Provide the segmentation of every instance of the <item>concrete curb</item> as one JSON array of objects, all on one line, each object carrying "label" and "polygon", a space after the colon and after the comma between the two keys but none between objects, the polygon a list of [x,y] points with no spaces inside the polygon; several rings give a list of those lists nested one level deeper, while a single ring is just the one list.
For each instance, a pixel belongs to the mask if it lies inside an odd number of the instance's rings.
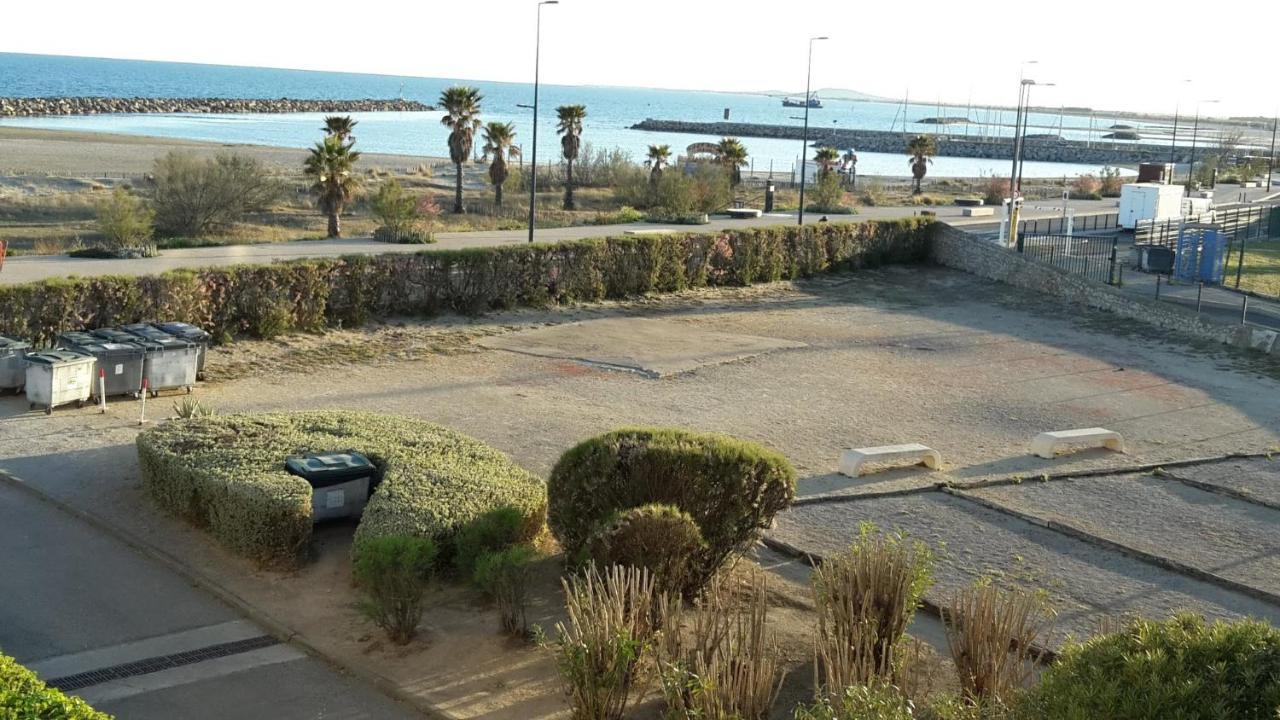
[{"label": "concrete curb", "polygon": [[1102,548],[1113,551],[1145,563],[1266,602],[1280,606],[1280,596],[1165,557],[1137,549],[1093,534],[1071,525],[1007,507],[996,502],[968,494],[961,489],[945,488],[941,491],[950,496],[979,505],[986,508]]},{"label": "concrete curb", "polygon": [[1238,491],[1225,487],[1184,477],[1160,468],[1154,471],[1155,476],[1181,483],[1200,490],[1217,494],[1244,502],[1274,510],[1280,510],[1280,504],[1260,499],[1243,492]]},{"label": "concrete curb", "polygon": [[325,653],[288,625],[262,610],[199,570],[191,567],[175,556],[155,546],[133,533],[44,492],[8,472],[0,470],[0,482],[19,490],[91,526],[186,579],[193,585],[211,594],[266,630],[283,642],[292,645],[341,672],[373,686],[386,695],[416,710],[432,720],[456,720],[453,716],[407,692],[383,675],[343,661]]}]

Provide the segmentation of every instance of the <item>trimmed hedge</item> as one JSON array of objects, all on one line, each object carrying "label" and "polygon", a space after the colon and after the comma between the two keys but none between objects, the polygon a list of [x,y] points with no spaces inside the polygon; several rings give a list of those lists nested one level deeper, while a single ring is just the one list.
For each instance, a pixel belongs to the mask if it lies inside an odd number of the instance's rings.
[{"label": "trimmed hedge", "polygon": [[13,658],[0,654],[0,718],[7,720],[112,720],[112,716],[95,710],[79,698],[68,696],[57,689],[48,686],[31,671],[16,662]]},{"label": "trimmed hedge", "polygon": [[462,527],[498,507],[516,507],[524,519],[522,539],[532,538],[544,525],[546,498],[543,482],[515,464],[503,453],[469,437],[424,421],[366,413],[336,411],[205,417],[171,421],[141,433],[136,441],[145,485],[160,506],[208,530],[230,549],[264,564],[282,566],[296,565],[311,536],[311,488],[306,481],[283,471],[287,456],[308,452],[356,450],[366,455],[379,469],[380,481],[368,504],[355,535],[356,552],[366,538],[397,535],[431,538],[446,554],[452,550],[454,536]]},{"label": "trimmed hedge", "polygon": [[593,535],[615,518],[617,512],[652,504],[669,505],[688,514],[700,530],[704,544],[690,564],[690,587],[700,587],[730,556],[748,546],[794,498],[796,473],[784,456],[754,443],[723,435],[695,433],[677,429],[623,428],[582,442],[561,456],[547,481],[549,526],[570,558],[582,558]]},{"label": "trimmed hedge", "polygon": [[659,590],[692,595],[698,588],[691,585],[699,579],[691,573],[691,568],[706,548],[699,526],[688,513],[669,505],[651,504],[616,512],[598,527],[587,541],[586,553],[598,568],[616,565],[646,568],[653,575]]},{"label": "trimmed hedge", "polygon": [[243,334],[262,337],[293,330],[312,331],[328,326],[361,324],[374,317],[431,315],[447,311],[471,313],[517,306],[614,298],[708,286],[737,285],[806,277],[826,271],[925,261],[934,224],[923,218],[853,224],[842,223],[735,230],[716,233],[630,236],[549,244],[521,245],[292,261],[266,265],[176,271],[156,276],[74,278],[0,287],[0,333],[49,344],[62,332],[162,318],[194,323],[223,338]]}]

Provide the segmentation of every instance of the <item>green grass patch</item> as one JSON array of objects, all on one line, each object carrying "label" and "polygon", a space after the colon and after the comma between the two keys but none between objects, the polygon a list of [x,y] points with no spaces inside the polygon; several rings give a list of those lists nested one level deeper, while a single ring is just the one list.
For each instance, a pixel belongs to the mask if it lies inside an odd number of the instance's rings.
[{"label": "green grass patch", "polygon": [[[1280,297],[1280,241],[1246,243],[1239,288],[1272,297]],[[1240,263],[1238,248],[1235,248],[1226,262],[1225,285],[1234,288],[1237,271]]]}]

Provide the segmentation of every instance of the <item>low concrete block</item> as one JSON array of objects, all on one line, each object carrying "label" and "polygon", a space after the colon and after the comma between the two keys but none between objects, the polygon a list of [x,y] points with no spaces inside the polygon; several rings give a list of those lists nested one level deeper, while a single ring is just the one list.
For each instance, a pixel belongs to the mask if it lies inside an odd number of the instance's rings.
[{"label": "low concrete block", "polygon": [[1053,459],[1059,449],[1069,447],[1105,447],[1111,450],[1124,453],[1125,449],[1123,438],[1119,433],[1102,428],[1094,427],[1041,433],[1033,439],[1031,446],[1032,453],[1042,458]]},{"label": "low concrete block", "polygon": [[761,209],[747,208],[730,208],[725,211],[732,219],[740,219],[757,218],[761,217],[762,213]]},{"label": "low concrete block", "polygon": [[931,469],[936,470],[940,468],[942,460],[940,453],[922,444],[913,443],[907,444],[859,448],[847,450],[842,454],[838,471],[845,476],[857,477],[861,474],[863,465],[870,463],[881,463],[908,460],[918,463],[922,463]]},{"label": "low concrete block", "polygon": [[983,206],[985,207],[964,207],[962,210],[962,215],[968,217],[987,217],[994,216],[995,212],[995,208]]}]

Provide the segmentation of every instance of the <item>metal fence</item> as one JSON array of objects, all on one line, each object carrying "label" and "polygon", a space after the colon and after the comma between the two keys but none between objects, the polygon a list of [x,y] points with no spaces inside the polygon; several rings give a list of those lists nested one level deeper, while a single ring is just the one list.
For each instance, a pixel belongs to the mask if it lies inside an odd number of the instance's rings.
[{"label": "metal fence", "polygon": [[[1078,215],[1071,220],[1072,234],[1103,231],[1118,229],[1119,225],[1119,213],[1104,213],[1102,214]],[[1019,221],[1019,235],[1067,235],[1068,219],[1064,217],[1054,217]]]},{"label": "metal fence", "polygon": [[1122,280],[1118,258],[1119,248],[1119,235],[1090,236],[1051,234],[1027,234],[1019,238],[1019,251],[1028,259],[1052,266],[1087,279],[1112,285],[1119,285]]},{"label": "metal fence", "polygon": [[1248,240],[1280,239],[1280,222],[1275,221],[1276,211],[1280,209],[1280,204],[1252,204],[1237,206],[1220,207],[1201,215],[1158,221],[1140,221],[1134,229],[1134,244],[1148,244],[1171,248],[1176,246],[1182,223],[1206,223],[1219,225],[1224,233],[1233,241],[1241,239]]}]

